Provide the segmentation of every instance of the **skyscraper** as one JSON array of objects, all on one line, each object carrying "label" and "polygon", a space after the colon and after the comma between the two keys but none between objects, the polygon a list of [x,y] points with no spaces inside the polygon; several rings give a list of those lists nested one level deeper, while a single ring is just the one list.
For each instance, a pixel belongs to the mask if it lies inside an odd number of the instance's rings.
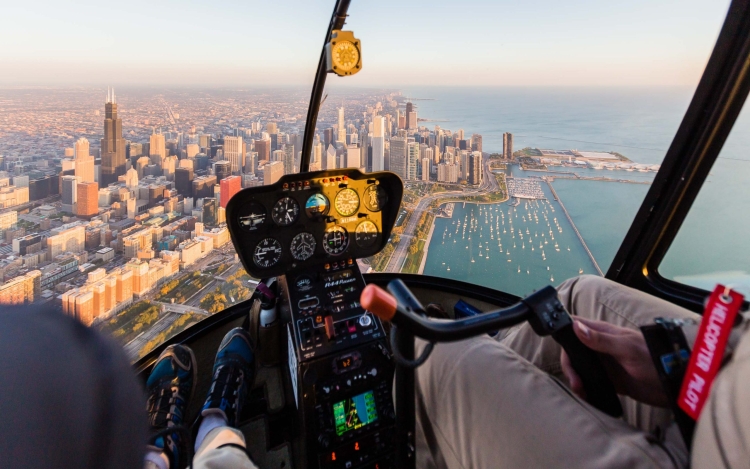
[{"label": "skyscraper", "polygon": [[342,143],[342,144],[346,145],[346,131],[343,102],[342,107],[338,109],[338,130],[337,128],[338,134],[337,141]]},{"label": "skyscraper", "polygon": [[421,171],[421,180],[424,181],[429,181],[430,179],[430,174],[431,162],[430,158],[424,157],[426,158],[422,158]]},{"label": "skyscraper", "polygon": [[347,148],[347,152],[346,159],[344,167],[349,168],[361,168],[362,165],[360,148],[355,145],[349,145]]},{"label": "skyscraper", "polygon": [[258,154],[258,161],[268,161],[270,158],[270,140],[254,140],[255,150]]},{"label": "skyscraper", "polygon": [[75,161],[75,176],[77,176],[81,182],[95,182],[94,173],[94,158],[90,155],[89,142],[86,138],[79,138],[74,145]]},{"label": "skyscraper", "polygon": [[480,184],[482,180],[482,158],[481,153],[475,151],[469,156],[469,160],[468,179],[469,184],[476,185]]},{"label": "skyscraper", "polygon": [[77,196],[76,215],[80,217],[90,218],[98,214],[98,185],[94,182],[79,182],[77,185]]},{"label": "skyscraper", "polygon": [[76,213],[77,191],[78,177],[71,175],[62,176],[62,211],[70,213]]},{"label": "skyscraper", "polygon": [[503,158],[508,159],[513,159],[513,135],[510,133],[503,133]]},{"label": "skyscraper", "polygon": [[228,202],[235,194],[241,190],[241,176],[234,175],[223,179],[220,183],[220,205],[222,208],[226,208]]},{"label": "skyscraper", "polygon": [[410,101],[406,103],[405,120],[405,124],[404,128],[406,129],[410,129],[410,119],[409,117],[413,111],[413,105]]},{"label": "skyscraper", "polygon": [[336,169],[336,151],[333,145],[328,145],[326,152],[323,167],[322,169],[329,170]]},{"label": "skyscraper", "polygon": [[284,174],[292,174],[297,172],[296,169],[294,154],[294,146],[291,144],[286,144],[283,149],[283,154],[282,158],[284,169]]},{"label": "skyscraper", "polygon": [[276,182],[284,175],[284,171],[283,162],[279,161],[268,162],[264,167],[263,178],[263,184],[266,185],[272,184]]},{"label": "skyscraper", "polygon": [[165,138],[163,134],[158,134],[154,131],[150,137],[150,147],[149,154],[152,164],[155,164],[161,167],[164,159],[167,155],[166,149]]},{"label": "skyscraper", "polygon": [[420,159],[419,150],[420,152],[419,143],[414,142],[410,142],[408,145],[408,153],[406,175],[407,175],[406,179],[411,180],[417,180],[418,164],[419,166]]},{"label": "skyscraper", "polygon": [[116,98],[113,90],[108,91],[107,99],[105,105],[104,136],[101,140],[101,172],[100,183],[102,187],[117,182],[119,176],[124,175],[126,170],[125,149],[126,144],[122,136],[122,122],[117,115],[117,109]]},{"label": "skyscraper", "polygon": [[372,152],[372,171],[380,171],[384,170],[384,138],[385,124],[383,116],[375,116],[373,120]]},{"label": "skyscraper", "polygon": [[217,182],[219,182],[231,175],[231,163],[225,160],[221,160],[214,163],[213,165],[214,173],[216,177]]},{"label": "skyscraper", "polygon": [[404,137],[395,137],[390,139],[390,171],[395,173],[403,180],[408,179],[407,168],[407,139]]},{"label": "skyscraper", "polygon": [[240,174],[241,171],[244,165],[243,141],[241,136],[234,137],[228,136],[224,138],[224,158],[230,162],[232,174]]},{"label": "skyscraper", "polygon": [[473,151],[477,151],[482,152],[482,136],[479,134],[473,134],[471,138],[471,150]]},{"label": "skyscraper", "polygon": [[174,181],[177,192],[186,197],[190,197],[193,193],[193,168],[178,168],[175,170]]}]

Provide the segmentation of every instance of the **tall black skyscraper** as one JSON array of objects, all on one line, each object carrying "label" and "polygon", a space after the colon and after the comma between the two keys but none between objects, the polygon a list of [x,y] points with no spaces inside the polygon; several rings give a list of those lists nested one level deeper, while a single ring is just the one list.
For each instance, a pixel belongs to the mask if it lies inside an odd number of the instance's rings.
[{"label": "tall black skyscraper", "polygon": [[409,102],[406,103],[405,120],[405,128],[407,129],[411,128],[409,126],[409,117],[410,115],[413,111],[413,103]]},{"label": "tall black skyscraper", "polygon": [[101,139],[101,170],[100,187],[105,187],[112,183],[117,182],[119,176],[124,175],[126,171],[125,148],[125,141],[122,137],[122,123],[117,114],[117,105],[114,90],[108,91],[107,100],[105,104],[104,138]]}]

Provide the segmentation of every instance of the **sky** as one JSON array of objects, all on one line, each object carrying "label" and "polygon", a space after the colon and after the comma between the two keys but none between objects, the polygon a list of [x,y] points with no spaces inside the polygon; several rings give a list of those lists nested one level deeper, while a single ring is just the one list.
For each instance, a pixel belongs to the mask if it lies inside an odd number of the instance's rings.
[{"label": "sky", "polygon": [[[465,86],[696,86],[728,10],[729,0],[566,0],[459,0],[352,0],[347,25],[363,43],[363,71],[346,79],[346,86],[389,87],[430,85]],[[311,86],[334,0],[168,0],[91,1],[23,0],[2,7],[5,20],[0,31],[0,86],[174,85],[185,86]]]}]

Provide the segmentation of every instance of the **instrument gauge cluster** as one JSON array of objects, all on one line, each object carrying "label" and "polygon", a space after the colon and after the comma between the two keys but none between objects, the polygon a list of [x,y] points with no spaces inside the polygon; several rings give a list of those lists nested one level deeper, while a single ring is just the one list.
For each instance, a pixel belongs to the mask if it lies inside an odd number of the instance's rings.
[{"label": "instrument gauge cluster", "polygon": [[227,224],[236,250],[249,274],[259,278],[280,275],[289,270],[353,259],[372,256],[385,247],[399,210],[403,191],[401,180],[394,173],[384,172],[364,174],[354,168],[285,175],[275,184],[244,189],[232,198],[226,208]]}]

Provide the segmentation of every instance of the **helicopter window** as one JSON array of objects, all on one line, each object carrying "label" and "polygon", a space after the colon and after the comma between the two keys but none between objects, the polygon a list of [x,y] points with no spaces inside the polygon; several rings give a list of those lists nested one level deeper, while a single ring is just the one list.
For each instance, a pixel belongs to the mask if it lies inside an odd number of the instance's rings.
[{"label": "helicopter window", "polygon": [[668,279],[710,291],[718,283],[731,287],[746,296],[750,296],[750,254],[745,235],[748,231],[747,215],[750,211],[750,186],[747,179],[750,174],[750,158],[747,153],[750,131],[750,112],[744,107],[700,191],[676,237],[659,267],[659,273]]},{"label": "helicopter window", "polygon": [[[398,6],[400,14],[388,18],[389,29],[401,33],[383,35],[372,20],[380,6],[353,1],[345,28],[362,38],[362,71],[350,77],[328,76],[315,136],[322,143],[320,164],[357,165],[367,171],[383,169],[397,173],[405,182],[403,203],[391,240],[382,252],[365,260],[369,271],[420,274],[451,278],[523,295],[536,288],[581,274],[605,275],[654,178],[689,103],[718,33],[728,3],[696,2],[693,21],[662,13],[667,4],[611,5],[590,14],[570,14],[570,5],[558,5],[546,12],[497,4],[474,6],[482,15],[472,16],[471,31],[482,31],[482,41],[469,40],[453,25],[456,19],[412,2]],[[414,54],[394,54],[409,42],[429,46]],[[412,18],[419,18],[431,27],[412,28]],[[565,33],[553,25],[565,18]],[[662,56],[664,68],[654,69]]]}]

